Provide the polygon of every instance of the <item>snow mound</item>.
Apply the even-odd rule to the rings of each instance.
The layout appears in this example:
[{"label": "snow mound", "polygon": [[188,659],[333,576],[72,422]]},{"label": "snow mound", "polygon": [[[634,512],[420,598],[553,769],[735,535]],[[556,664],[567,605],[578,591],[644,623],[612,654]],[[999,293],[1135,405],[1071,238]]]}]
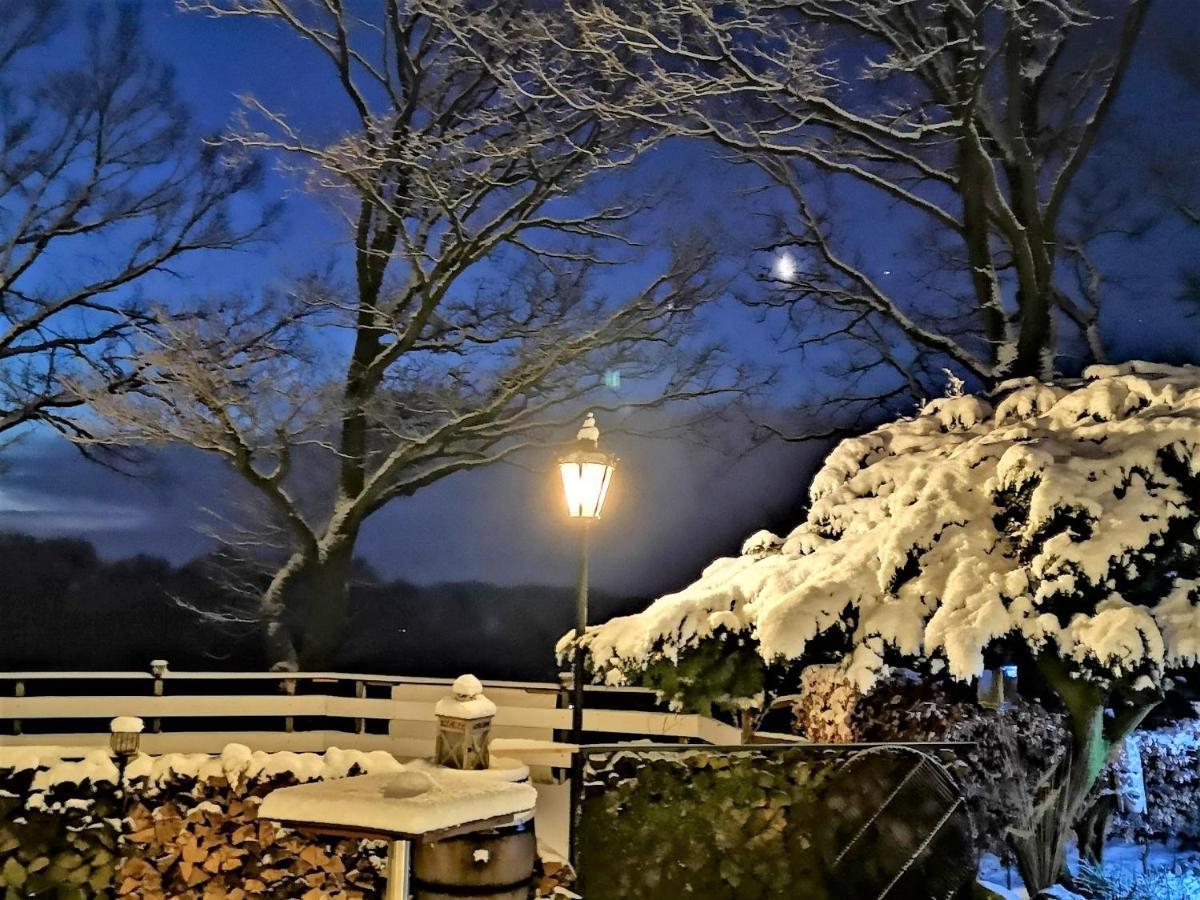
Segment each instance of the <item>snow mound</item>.
[{"label": "snow mound", "polygon": [[392,755],[384,751],[368,752],[330,748],[323,753],[309,753],[253,751],[241,744],[228,744],[220,755],[172,753],[159,756],[140,755],[132,760],[126,768],[126,778],[130,781],[144,779],[156,785],[178,780],[206,780],[222,778],[234,785],[254,780],[289,775],[302,782],[343,778],[354,770],[366,774],[387,774],[399,772],[404,768]]},{"label": "snow mound", "polygon": [[[740,557],[717,560],[690,587],[659,599],[643,612],[591,628],[583,639],[594,674],[610,684],[624,684],[653,659],[677,660],[679,653],[720,631],[749,635],[765,660],[801,660],[814,641],[840,646],[848,679],[867,691],[895,660],[930,659],[964,681],[980,674],[988,647],[999,641],[1022,642],[1036,653],[1053,652],[1085,676],[1108,684],[1119,680],[1137,690],[1156,688],[1165,669],[1196,665],[1200,646],[1200,368],[1134,364],[1092,367],[1078,380],[1048,385],[1026,380],[1004,384],[987,397],[957,396],[933,400],[916,416],[839,443],[812,482],[808,518],[782,540],[762,531],[748,539]],[[560,653],[570,650],[570,635],[559,642]]]}]

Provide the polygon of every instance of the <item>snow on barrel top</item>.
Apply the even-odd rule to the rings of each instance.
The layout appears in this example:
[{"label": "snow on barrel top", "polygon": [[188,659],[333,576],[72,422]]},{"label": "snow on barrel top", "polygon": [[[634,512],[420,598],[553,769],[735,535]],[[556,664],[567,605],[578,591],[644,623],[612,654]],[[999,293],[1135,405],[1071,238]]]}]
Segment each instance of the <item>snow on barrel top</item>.
[{"label": "snow on barrel top", "polygon": [[654,659],[676,659],[682,650],[725,632],[749,635],[765,660],[800,660],[817,636],[841,638],[847,676],[866,691],[895,659],[926,660],[963,680],[979,675],[988,646],[1003,639],[1057,655],[1089,679],[1157,685],[1165,669],[1196,664],[1200,642],[1200,368],[1133,364],[1089,367],[1081,379],[1044,384],[1029,379],[1005,383],[987,396],[950,396],[929,402],[919,414],[838,444],[811,483],[809,515],[784,539],[761,531],[748,540],[740,557],[716,560],[693,585],[658,600],[643,612],[591,628],[584,638],[592,670],[610,683],[621,683]]}]

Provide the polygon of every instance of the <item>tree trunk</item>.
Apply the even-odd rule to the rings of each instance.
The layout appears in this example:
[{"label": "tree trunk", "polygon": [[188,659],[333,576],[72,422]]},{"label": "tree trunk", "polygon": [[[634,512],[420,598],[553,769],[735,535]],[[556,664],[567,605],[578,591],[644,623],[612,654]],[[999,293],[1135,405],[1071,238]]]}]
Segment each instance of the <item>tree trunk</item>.
[{"label": "tree trunk", "polygon": [[291,671],[320,671],[332,668],[338,651],[344,641],[349,613],[349,584],[356,534],[342,536],[316,559],[297,552],[279,571],[264,594],[261,605],[267,652],[274,668]]},{"label": "tree trunk", "polygon": [[344,642],[349,615],[349,582],[356,536],[349,536],[325,552],[320,560],[311,566],[296,608],[299,613],[300,646],[299,661],[305,671],[316,671],[332,669],[338,651]]},{"label": "tree trunk", "polygon": [[[1092,685],[1085,683],[1071,683],[1080,689],[1070,698],[1063,697],[1070,711],[1071,743],[1068,755],[1058,763],[1048,784],[1039,784],[1037,795],[1028,799],[1033,811],[1030,821],[1014,823],[1015,831],[1009,835],[1009,843],[1014,852],[1018,870],[1031,897],[1059,883],[1067,874],[1067,848],[1077,819],[1107,757],[1108,746],[1103,733],[1104,695]],[[1057,691],[1059,686],[1054,679],[1049,679]]]},{"label": "tree trunk", "polygon": [[1117,807],[1117,794],[1106,792],[1096,799],[1092,804],[1079,818],[1075,827],[1077,843],[1081,860],[1088,865],[1098,868],[1102,865],[1107,831],[1110,820]]},{"label": "tree trunk", "polygon": [[1033,377],[1044,380],[1054,376],[1055,343],[1053,322],[1049,298],[1044,290],[1018,290],[1020,331],[1018,336],[1016,356],[1011,371],[1011,377]]},{"label": "tree trunk", "polygon": [[272,670],[285,671],[299,671],[299,663],[295,640],[287,608],[287,598],[293,593],[293,585],[301,579],[306,563],[306,556],[301,553],[294,553],[276,572],[260,600],[260,613],[266,658]]},{"label": "tree trunk", "polygon": [[1119,745],[1156,705],[1156,701],[1131,705],[1116,717],[1106,720],[1105,711],[1110,696],[1096,684],[1074,677],[1057,657],[1047,654],[1037,658],[1038,668],[1068,710],[1071,734],[1071,750],[1056,782],[1056,789],[1062,792],[1057,802],[1038,805],[1039,813],[1033,829],[1034,838],[1012,843],[1018,854],[1018,865],[1031,895],[1069,876],[1066,863],[1068,841],[1080,820],[1090,835],[1087,848],[1081,839],[1080,850],[1085,854],[1101,855],[1109,813],[1097,815],[1091,823],[1085,804],[1106,764],[1111,760],[1114,746]]}]

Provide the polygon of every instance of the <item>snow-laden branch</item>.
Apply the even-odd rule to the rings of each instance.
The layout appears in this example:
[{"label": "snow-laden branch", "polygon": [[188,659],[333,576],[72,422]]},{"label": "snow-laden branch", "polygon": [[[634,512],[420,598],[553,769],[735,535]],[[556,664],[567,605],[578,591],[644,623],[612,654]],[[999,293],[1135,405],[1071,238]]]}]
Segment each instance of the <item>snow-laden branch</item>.
[{"label": "snow-laden branch", "polygon": [[764,661],[824,662],[831,651],[848,679],[867,692],[894,664],[917,665],[964,680],[974,679],[992,657],[1055,659],[1071,679],[1130,696],[1160,691],[1166,674],[1200,662],[1200,369],[1137,364],[1092,367],[1082,381],[1067,383],[1012,382],[990,396],[956,396],[932,401],[917,415],[838,444],[813,480],[808,517],[784,539],[755,536],[741,557],[718,560],[691,586],[657,601],[641,613],[589,629],[585,641],[594,673],[611,683],[625,683],[656,659],[677,659],[701,642],[724,635],[750,637]]},{"label": "snow-laden branch", "polygon": [[530,448],[555,444],[587,408],[614,406],[604,373],[619,371],[625,392],[618,398],[623,416],[669,402],[718,398],[748,389],[748,378],[690,332],[698,309],[723,291],[712,273],[713,255],[700,243],[683,242],[645,285],[615,286],[598,275],[606,264],[643,254],[629,226],[646,201],[592,200],[584,189],[592,178],[625,167],[653,139],[638,126],[527,88],[546,83],[585,84],[594,76],[584,56],[561,42],[570,25],[563,11],[536,10],[500,0],[349,4],[295,0],[183,0],[183,8],[233,20],[266,19],[288,30],[349,104],[339,133],[309,130],[294,113],[249,97],[223,143],[247,155],[269,155],[302,176],[310,190],[328,198],[348,229],[353,278],[307,280],[259,314],[216,317],[208,328],[150,330],[137,346],[139,390],[97,400],[113,443],[178,441],[223,456],[262,499],[272,537],[287,536],[286,554],[261,600],[262,622],[278,662],[322,666],[338,642],[347,607],[347,577],[360,527],[383,506],[456,473],[503,461]]},{"label": "snow-laden branch", "polygon": [[[556,45],[582,55],[600,76],[596,84],[567,78],[507,77],[532,96],[555,97],[575,108],[636,124],[658,135],[707,139],[760,167],[791,196],[796,220],[784,233],[805,232],[814,185],[835,193],[850,180],[865,188],[888,223],[864,224],[862,217],[828,223],[823,244],[842,261],[862,258],[878,228],[928,228],[944,253],[939,288],[960,307],[956,322],[974,319],[972,327],[929,335],[902,327],[927,352],[953,361],[990,383],[1014,375],[1050,376],[1060,354],[1095,351],[1086,322],[1076,329],[1057,329],[1061,251],[1073,237],[1060,212],[1073,201],[1074,177],[1088,160],[1121,87],[1150,2],[1122,0],[1105,17],[1075,0],[984,0],[975,4],[930,0],[795,0],[785,3],[660,0],[630,6],[599,1],[572,5],[574,29]],[[909,279],[887,315],[916,323],[921,286]]]}]

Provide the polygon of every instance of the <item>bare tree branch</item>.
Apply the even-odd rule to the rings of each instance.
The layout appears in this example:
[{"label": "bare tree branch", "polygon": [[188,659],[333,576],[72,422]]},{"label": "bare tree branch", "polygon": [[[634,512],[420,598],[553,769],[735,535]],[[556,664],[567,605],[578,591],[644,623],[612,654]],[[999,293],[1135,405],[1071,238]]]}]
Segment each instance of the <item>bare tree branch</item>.
[{"label": "bare tree branch", "polygon": [[233,225],[226,201],[255,184],[256,166],[234,166],[187,132],[187,114],[173,92],[168,69],[148,56],[141,39],[136,10],[123,7],[112,16],[88,22],[85,60],[76,68],[45,73],[37,83],[29,84],[19,67],[26,54],[53,35],[65,20],[61,2],[8,4],[0,49],[0,432],[38,421],[73,436],[87,427],[68,415],[84,403],[67,382],[84,373],[113,390],[129,382],[121,362],[133,331],[152,319],[132,289],[154,273],[170,273],[174,262],[201,251],[228,249],[257,234],[263,222]]},{"label": "bare tree branch", "polygon": [[[247,97],[245,114],[224,140],[243,152],[269,155],[304,173],[312,192],[331,198],[352,236],[353,281],[311,280],[267,310],[247,312],[244,302],[176,327],[159,316],[137,345],[139,389],[94,400],[108,423],[102,439],[113,443],[180,442],[222,455],[262,498],[286,550],[259,604],[272,658],[285,665],[323,666],[335,652],[346,615],[348,574],[359,529],[382,507],[451,475],[504,461],[533,447],[554,445],[588,408],[620,407],[622,415],[674,401],[712,401],[744,390],[748,380],[692,334],[698,311],[726,287],[713,276],[712,252],[701,244],[683,242],[644,287],[616,289],[601,276],[607,262],[637,251],[626,225],[640,206],[590,200],[584,184],[629,163],[645,141],[637,126],[523,90],[517,72],[530,84],[554,77],[581,83],[591,76],[584,59],[543,36],[560,17],[501,0],[357,4],[352,13],[338,0],[183,0],[181,7],[221,17],[262,18],[289,29],[348,100],[345,130],[331,141],[310,135],[282,112]],[[619,371],[627,391],[614,400],[604,374]]]}]

